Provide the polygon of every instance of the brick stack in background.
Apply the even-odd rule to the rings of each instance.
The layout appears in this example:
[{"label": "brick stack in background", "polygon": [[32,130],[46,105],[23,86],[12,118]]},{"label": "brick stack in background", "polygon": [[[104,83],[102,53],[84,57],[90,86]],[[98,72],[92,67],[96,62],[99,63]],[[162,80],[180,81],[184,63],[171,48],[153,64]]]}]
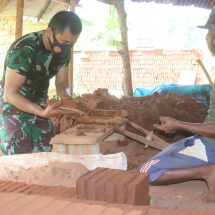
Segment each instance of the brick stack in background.
[{"label": "brick stack in background", "polygon": [[150,201],[149,192],[149,188],[148,175],[142,173],[131,171],[116,170],[105,168],[98,168],[92,171],[91,171],[80,177],[77,181],[76,186],[77,198],[84,200],[90,200],[105,201],[111,203],[127,204],[136,205],[149,205]]},{"label": "brick stack in background", "polygon": [[[142,50],[130,51],[130,55],[133,84],[133,89],[140,87],[152,87],[160,83],[177,83],[181,71],[196,71],[197,75],[196,84],[201,83],[201,77],[204,76],[201,69],[196,61],[198,58],[202,59],[202,53],[196,50],[150,50],[146,51]],[[118,51],[91,51],[81,52],[75,51],[75,62],[74,66],[75,72],[74,83],[77,92],[82,92],[88,90],[91,92],[98,88],[108,88],[111,93],[122,94],[122,61]]]}]

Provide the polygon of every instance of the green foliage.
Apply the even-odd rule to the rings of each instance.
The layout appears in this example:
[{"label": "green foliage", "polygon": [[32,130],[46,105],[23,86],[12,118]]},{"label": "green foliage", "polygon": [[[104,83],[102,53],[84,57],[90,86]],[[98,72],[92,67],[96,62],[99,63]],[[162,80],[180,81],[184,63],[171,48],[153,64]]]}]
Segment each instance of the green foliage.
[{"label": "green foliage", "polygon": [[87,26],[92,26],[94,24],[88,20],[81,18],[81,21],[83,25],[89,27]]},{"label": "green foliage", "polygon": [[80,94],[76,92],[73,92],[72,94],[72,98],[80,97]]},{"label": "green foliage", "polygon": [[55,94],[56,95],[52,95],[51,99],[58,100],[60,100],[60,97],[59,96]]},{"label": "green foliage", "polygon": [[102,44],[110,46],[114,46],[117,47],[118,51],[121,47],[121,40],[119,28],[118,16],[116,11],[115,7],[110,5],[109,8],[109,17],[105,26],[106,28],[107,29],[103,32],[100,32],[96,37],[92,39],[93,41],[102,42]]},{"label": "green foliage", "polygon": [[108,30],[115,30],[119,28],[118,17],[116,11],[116,9],[112,6],[110,6],[109,9],[109,18],[107,22],[106,26]]}]

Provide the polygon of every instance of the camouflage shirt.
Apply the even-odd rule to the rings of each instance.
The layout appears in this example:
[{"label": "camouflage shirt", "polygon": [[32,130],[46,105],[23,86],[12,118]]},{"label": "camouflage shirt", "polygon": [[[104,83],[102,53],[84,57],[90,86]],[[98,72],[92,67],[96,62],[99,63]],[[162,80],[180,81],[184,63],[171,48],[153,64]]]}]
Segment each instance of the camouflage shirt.
[{"label": "camouflage shirt", "polygon": [[21,112],[12,105],[8,103],[3,101],[3,92],[5,76],[7,67],[13,70],[13,71],[26,77],[25,83],[20,90],[20,94],[24,96],[31,101],[39,105],[46,103],[47,97],[49,84],[49,80],[57,73],[62,66],[68,65],[70,58],[70,53],[67,53],[63,56],[47,50],[44,45],[43,40],[43,30],[38,32],[31,33],[22,37],[14,42],[9,49],[6,56],[3,74],[3,78],[0,85],[0,105],[1,113],[6,113],[11,114],[17,113]]}]

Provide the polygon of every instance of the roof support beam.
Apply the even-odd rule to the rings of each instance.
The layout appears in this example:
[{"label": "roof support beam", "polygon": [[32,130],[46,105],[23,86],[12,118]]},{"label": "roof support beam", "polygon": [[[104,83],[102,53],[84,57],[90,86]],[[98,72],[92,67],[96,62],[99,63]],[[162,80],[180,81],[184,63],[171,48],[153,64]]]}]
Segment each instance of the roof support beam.
[{"label": "roof support beam", "polygon": [[123,79],[122,86],[124,94],[124,95],[128,96],[132,96],[133,95],[132,80],[131,68],[130,64],[130,60],[128,44],[127,24],[127,15],[126,13],[124,4],[124,0],[96,0],[107,4],[113,5],[114,6],[116,10],[118,15],[119,23],[121,34],[121,47],[119,51],[120,56],[121,55],[123,67]]},{"label": "roof support beam", "polygon": [[0,14],[6,6],[12,1],[10,0],[1,0],[0,3]]},{"label": "roof support beam", "polygon": [[15,39],[17,39],[21,37],[22,36],[23,20],[23,16],[24,4],[24,0],[17,0],[16,5],[16,24]]},{"label": "roof support beam", "polygon": [[115,0],[97,0],[97,1],[107,4],[113,5],[113,1]]},{"label": "roof support beam", "polygon": [[43,16],[47,10],[52,1],[53,0],[47,0],[45,3],[45,4],[41,11],[37,17],[37,18],[38,23]]},{"label": "roof support beam", "polygon": [[[71,50],[71,56],[69,65],[68,70],[68,76],[70,91],[70,93],[71,97],[73,95],[74,83],[73,84],[74,80],[74,56],[73,47]],[[70,10],[74,12],[75,12],[76,0],[70,0]]]}]

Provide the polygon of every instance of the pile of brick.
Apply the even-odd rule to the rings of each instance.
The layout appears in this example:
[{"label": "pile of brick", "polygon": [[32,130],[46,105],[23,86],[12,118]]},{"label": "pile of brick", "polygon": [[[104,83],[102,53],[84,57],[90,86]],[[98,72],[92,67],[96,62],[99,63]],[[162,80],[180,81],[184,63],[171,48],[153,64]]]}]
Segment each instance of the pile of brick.
[{"label": "pile of brick", "polygon": [[105,201],[111,203],[127,204],[136,205],[147,205],[150,203],[148,175],[132,171],[115,170],[111,169],[103,168],[98,168],[85,174],[78,179],[76,185],[77,198],[84,200],[90,200]]}]

